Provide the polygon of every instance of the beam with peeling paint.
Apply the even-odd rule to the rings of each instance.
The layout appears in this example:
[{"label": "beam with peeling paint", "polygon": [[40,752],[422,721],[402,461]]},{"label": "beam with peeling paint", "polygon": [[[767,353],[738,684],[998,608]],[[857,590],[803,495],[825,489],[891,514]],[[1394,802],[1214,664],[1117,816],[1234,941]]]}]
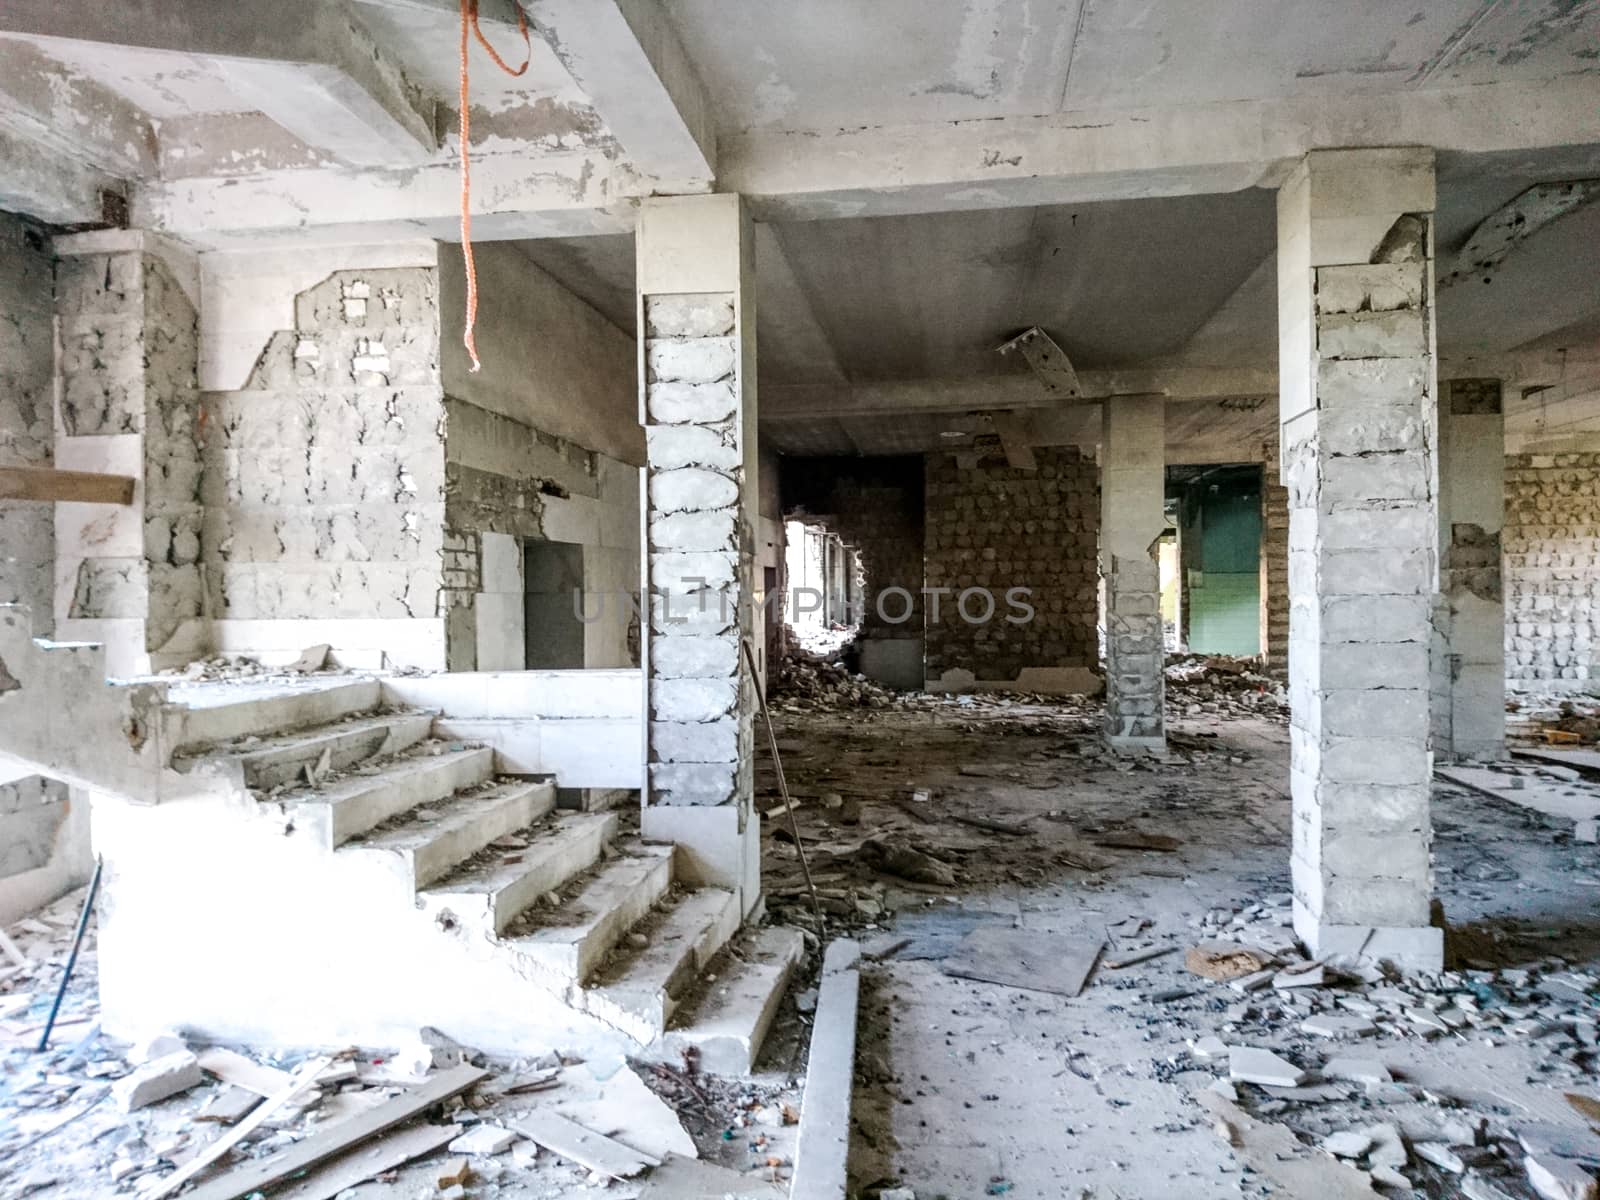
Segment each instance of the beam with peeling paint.
[{"label": "beam with peeling paint", "polygon": [[1499,266],[1502,261],[1528,240],[1568,214],[1600,199],[1600,178],[1540,184],[1529,188],[1486,218],[1478,225],[1456,257],[1452,270],[1438,282],[1437,287],[1442,289],[1470,279],[1487,279]]},{"label": "beam with peeling paint", "polygon": [[0,198],[0,210],[23,214],[48,224],[67,225],[99,223],[104,215],[102,195],[107,191],[123,194],[124,182],[82,161],[53,153],[47,147],[0,124]]},{"label": "beam with peeling paint", "polygon": [[1402,92],[1307,96],[1135,110],[1091,111],[820,131],[756,129],[722,139],[719,149],[719,188],[747,195],[760,220],[801,220],[1070,203],[1235,191],[1254,186],[1275,186],[1310,148],[1423,145],[1445,152],[1482,153],[1600,143],[1600,75],[1586,74],[1539,82],[1503,82]]},{"label": "beam with peeling paint", "polygon": [[389,166],[424,162],[435,152],[434,101],[408,82],[400,65],[374,40],[351,6],[338,0],[274,0],[269,13],[252,4],[215,4],[205,0],[147,0],[111,5],[68,5],[55,0],[8,0],[0,10],[0,32],[34,38],[47,53],[50,38],[166,50],[223,60],[230,87],[244,104],[256,107],[301,139],[354,166]]}]

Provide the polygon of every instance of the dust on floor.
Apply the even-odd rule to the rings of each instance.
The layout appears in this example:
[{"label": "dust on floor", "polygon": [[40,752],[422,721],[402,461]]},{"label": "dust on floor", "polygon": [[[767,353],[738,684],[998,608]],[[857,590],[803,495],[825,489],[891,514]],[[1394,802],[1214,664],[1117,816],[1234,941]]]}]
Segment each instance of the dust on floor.
[{"label": "dust on floor", "polygon": [[[1400,979],[1300,965],[1289,927],[1288,731],[1280,721],[1207,710],[1175,723],[1169,763],[1118,761],[1098,745],[1094,704],[983,701],[842,712],[788,710],[781,715],[784,762],[831,936],[849,932],[882,958],[865,972],[850,1170],[862,1196],[908,1186],[917,1198],[1322,1195],[1534,1196],[1535,1174],[1568,1171],[1577,1197],[1600,1145],[1565,1094],[1596,1097],[1595,970],[1600,952],[1600,848],[1573,840],[1570,827],[1458,787],[1435,787],[1437,882],[1457,958],[1444,976]],[[941,966],[972,930],[1013,929],[1106,945],[1079,997],[949,976]],[[768,897],[788,921],[812,922],[786,812],[766,822]],[[1269,969],[1243,987],[1190,972],[1185,952],[1202,941],[1260,947]],[[1276,1052],[1288,1073],[1275,1094],[1244,1079],[1258,1066],[1241,1048]],[[1264,1146],[1280,1124],[1295,1132],[1292,1164]],[[1168,946],[1171,952],[1115,969],[1111,964]]]}]

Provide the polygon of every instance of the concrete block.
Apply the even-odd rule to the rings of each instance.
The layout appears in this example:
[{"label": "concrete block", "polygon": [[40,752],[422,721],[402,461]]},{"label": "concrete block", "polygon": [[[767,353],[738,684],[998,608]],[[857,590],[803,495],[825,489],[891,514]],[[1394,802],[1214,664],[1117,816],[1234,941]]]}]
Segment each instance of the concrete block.
[{"label": "concrete block", "polygon": [[711,602],[703,605],[699,603],[700,597],[680,594],[651,596],[651,629],[657,635],[704,636],[720,634],[735,628],[738,624],[739,590],[735,587],[714,596]]},{"label": "concrete block", "polygon": [[736,552],[730,550],[657,553],[650,554],[651,588],[674,592],[692,593],[700,589],[719,590],[732,584],[737,576],[738,558]]},{"label": "concrete block", "polygon": [[791,1200],[838,1200],[847,1190],[846,1167],[851,1127],[851,1109],[859,1002],[859,947],[854,941],[836,940],[825,951],[812,1041],[808,1061],[801,1122],[790,1189]]},{"label": "concrete block", "polygon": [[1429,692],[1424,686],[1410,689],[1337,690],[1324,693],[1320,713],[1321,728],[1328,737],[1392,737],[1424,739],[1427,735],[1430,704]]},{"label": "concrete block", "polygon": [[1425,280],[1425,265],[1421,263],[1382,263],[1321,267],[1316,272],[1316,311],[1321,314],[1375,312],[1420,308]]},{"label": "concrete block", "polygon": [[1326,888],[1320,913],[1322,922],[1334,925],[1364,925],[1382,927],[1426,926],[1429,918],[1431,902],[1430,879],[1425,869],[1414,877],[1379,878],[1364,874],[1344,878],[1334,874]]},{"label": "concrete block", "polygon": [[659,679],[684,678],[726,678],[735,674],[739,667],[740,652],[737,640],[729,637],[664,636],[653,642],[650,651],[650,667],[652,675]]},{"label": "concrete block", "polygon": [[717,763],[652,763],[649,768],[652,801],[657,804],[687,806],[714,806],[729,805],[737,796],[738,771],[733,764]]},{"label": "concrete block", "polygon": [[[1415,890],[1420,887],[1425,892],[1430,866],[1428,841],[1422,832],[1377,834],[1347,830],[1324,830],[1321,839],[1320,867],[1327,876],[1337,879],[1341,888],[1367,896],[1369,885],[1379,885],[1387,895],[1390,885],[1398,882],[1413,890],[1403,894],[1408,906]],[[1338,914],[1325,904],[1324,916],[1331,919]],[[1365,919],[1377,919],[1374,911],[1363,909]]]},{"label": "concrete block", "polygon": [[662,762],[713,763],[737,762],[740,756],[741,728],[738,718],[729,716],[712,721],[698,722],[652,721],[650,727],[650,748],[653,759]]},{"label": "concrete block", "polygon": [[1420,786],[1426,784],[1431,774],[1431,757],[1424,743],[1416,739],[1366,736],[1357,738],[1326,739],[1321,755],[1321,775],[1325,783],[1346,783],[1400,786]]},{"label": "concrete block", "polygon": [[1427,445],[1431,422],[1414,399],[1391,402],[1378,401],[1342,404],[1325,408],[1320,412],[1318,424],[1322,453],[1347,456],[1371,453],[1420,450]]},{"label": "concrete block", "polygon": [[[731,431],[725,432],[700,424],[670,423],[646,428],[647,447],[649,463],[655,470],[668,470],[688,466],[702,466],[730,472],[742,465],[742,454],[731,438]],[[733,402],[731,387],[725,384],[703,385],[692,390],[700,392],[720,387],[725,393],[726,412],[720,417],[703,418],[689,414],[688,407],[670,394],[681,385],[662,384],[651,390],[651,415],[654,420],[673,422],[709,420],[720,420],[732,414]]]},{"label": "concrete block", "polygon": [[661,514],[722,509],[733,506],[739,498],[739,488],[735,481],[727,475],[701,468],[683,468],[652,474],[649,486],[650,503],[653,510]]},{"label": "concrete block", "polygon": [[688,340],[654,340],[648,344],[647,357],[652,382],[678,381],[686,383],[709,383],[724,379],[733,373],[736,357],[735,343],[731,337],[708,337]]},{"label": "concrete block", "polygon": [[1390,501],[1376,513],[1366,508],[1342,508],[1320,514],[1316,522],[1302,522],[1291,531],[1291,549],[1332,551],[1356,549],[1411,549],[1430,545],[1435,534],[1436,520],[1433,507],[1424,501],[1408,503]]},{"label": "concrete block", "polygon": [[699,722],[712,721],[736,710],[739,694],[737,682],[729,680],[694,678],[652,679],[649,692],[653,718],[660,720]]},{"label": "concrete block", "polygon": [[1427,501],[1434,495],[1428,454],[1420,452],[1390,453],[1361,457],[1342,456],[1325,458],[1320,464],[1321,484],[1318,505],[1324,512],[1350,507],[1365,507],[1373,510],[1374,524],[1382,520],[1382,504],[1391,501]]},{"label": "concrete block", "polygon": [[198,1059],[193,1053],[184,1050],[157,1058],[139,1067],[112,1085],[112,1094],[122,1112],[128,1113],[158,1102],[199,1085],[204,1078]]},{"label": "concrete block", "polygon": [[1341,359],[1323,358],[1318,362],[1316,380],[1320,427],[1321,414],[1349,405],[1392,403],[1416,405],[1419,409],[1426,402],[1431,378],[1430,359],[1419,355],[1408,358]]},{"label": "concrete block", "polygon": [[1296,803],[1306,807],[1303,789],[1311,791],[1310,801],[1322,827],[1339,829],[1363,829],[1372,834],[1406,834],[1425,829],[1429,821],[1430,790],[1427,785],[1387,785],[1323,782],[1297,771],[1291,773],[1291,787]]},{"label": "concrete block", "polygon": [[734,327],[733,295],[725,293],[695,293],[676,295],[668,294],[647,296],[645,305],[648,335],[652,337],[673,337],[700,338],[732,334]]},{"label": "concrete block", "polygon": [[1405,643],[1346,643],[1317,648],[1321,688],[1330,690],[1386,688],[1421,688],[1429,676],[1428,646],[1419,640]]},{"label": "concrete block", "polygon": [[1354,595],[1323,598],[1320,603],[1321,633],[1325,646],[1343,642],[1356,643],[1420,642],[1426,647],[1430,635],[1430,601],[1429,597],[1395,595],[1373,596]]},{"label": "concrete block", "polygon": [[1381,312],[1357,312],[1318,316],[1316,324],[1318,354],[1326,358],[1349,359],[1402,358],[1419,357],[1427,353],[1427,326],[1421,309]]},{"label": "concrete block", "polygon": [[731,381],[695,382],[664,380],[650,383],[647,394],[647,406],[651,420],[671,426],[690,424],[706,427],[730,419],[738,405]]},{"label": "concrete block", "polygon": [[650,524],[649,539],[653,550],[707,551],[733,551],[736,547],[736,529],[734,512],[731,508],[701,512],[683,512],[655,518]]}]

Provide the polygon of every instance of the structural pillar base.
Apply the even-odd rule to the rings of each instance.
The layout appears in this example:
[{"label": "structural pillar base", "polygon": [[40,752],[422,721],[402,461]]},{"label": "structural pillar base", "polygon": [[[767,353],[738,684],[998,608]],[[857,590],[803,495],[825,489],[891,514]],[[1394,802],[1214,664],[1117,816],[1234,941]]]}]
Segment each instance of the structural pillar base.
[{"label": "structural pillar base", "polygon": [[1319,923],[1313,914],[1298,901],[1294,905],[1294,929],[1311,958],[1359,958],[1390,962],[1403,971],[1433,973],[1442,972],[1444,965],[1444,930],[1433,926],[1383,927]]}]

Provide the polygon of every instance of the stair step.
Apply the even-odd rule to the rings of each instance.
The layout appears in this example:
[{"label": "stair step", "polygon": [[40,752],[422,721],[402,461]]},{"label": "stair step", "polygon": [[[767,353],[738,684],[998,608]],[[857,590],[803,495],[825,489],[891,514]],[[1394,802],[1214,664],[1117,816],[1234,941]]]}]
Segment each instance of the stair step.
[{"label": "stair step", "polygon": [[646,1045],[662,1035],[678,999],[698,977],[704,967],[738,929],[742,917],[736,893],[725,889],[703,888],[687,894],[637,930],[649,938],[648,945],[637,951],[621,951],[602,973],[603,982],[584,988],[583,1003],[584,1010]]},{"label": "stair step", "polygon": [[315,838],[330,851],[350,839],[420,805],[433,803],[491,778],[493,771],[493,751],[486,747],[474,747],[433,754],[417,753],[400,758],[372,772],[340,780],[319,789],[284,794],[262,803],[276,805],[297,834]]},{"label": "stair step", "polygon": [[[169,692],[170,704],[163,717],[168,744],[175,753],[193,753],[218,743],[249,736],[267,736],[292,730],[313,728],[376,709],[381,701],[381,687],[377,680],[366,679],[321,686],[306,686],[245,699],[236,698],[240,691],[250,692],[251,683],[232,684],[225,690],[215,685],[175,686]],[[220,703],[207,703],[214,698],[222,698]]]},{"label": "stair step", "polygon": [[327,770],[346,770],[374,757],[394,755],[424,740],[431,731],[433,715],[426,713],[403,713],[361,718],[295,735],[276,737],[244,747],[221,746],[191,762],[224,762],[238,765],[245,785],[260,791],[291,784],[303,779],[305,770],[322,762],[325,754]]},{"label": "stair step", "polygon": [[498,839],[534,824],[554,809],[557,800],[555,784],[545,780],[514,779],[502,781],[491,787],[446,799],[441,811],[426,809],[412,811],[345,844],[339,853],[360,857],[394,872],[413,891],[445,876]]},{"label": "stair step", "polygon": [[739,1076],[750,1074],[775,1017],[791,977],[804,956],[804,937],[798,929],[768,926],[735,940],[728,952],[710,965],[717,978],[703,984],[698,995],[683,996],[668,1030],[647,1053],[651,1059],[681,1063],[686,1051],[694,1050],[699,1071],[716,1075]]},{"label": "stair step", "polygon": [[[448,913],[452,924],[490,936],[500,935],[512,920],[545,895],[558,890],[599,861],[605,846],[617,836],[618,818],[612,813],[563,815],[532,832],[531,844],[524,850],[494,854],[482,863],[471,863],[420,895],[420,905],[437,919]],[[553,807],[554,784],[544,784],[550,789]]]},{"label": "stair step", "polygon": [[665,895],[672,883],[674,867],[674,847],[639,845],[603,866],[557,909],[541,916],[526,934],[513,927],[505,942],[529,965],[556,985],[576,985],[591,974],[626,930],[640,920]]}]

